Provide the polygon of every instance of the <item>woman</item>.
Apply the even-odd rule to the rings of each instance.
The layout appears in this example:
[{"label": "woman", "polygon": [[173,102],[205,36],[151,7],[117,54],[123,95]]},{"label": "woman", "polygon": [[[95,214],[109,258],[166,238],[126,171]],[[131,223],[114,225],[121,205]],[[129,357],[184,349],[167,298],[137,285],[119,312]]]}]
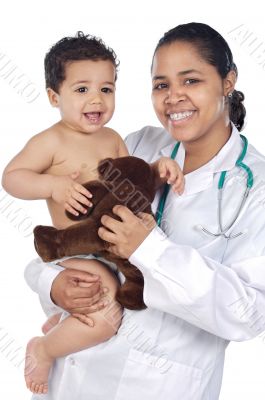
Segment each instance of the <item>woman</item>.
[{"label": "woman", "polygon": [[[156,226],[155,220],[143,214],[135,217],[126,207],[116,206],[115,211],[121,222],[104,215],[99,233],[100,237],[111,243],[113,252],[127,258],[142,271],[145,280],[144,299],[148,309],[141,312],[126,312],[123,323],[116,337],[105,343],[58,362],[52,375],[50,399],[60,400],[93,398],[99,400],[150,399],[218,400],[221,384],[225,350],[230,340],[241,341],[255,337],[264,330],[265,282],[265,218],[261,199],[265,167],[264,158],[251,145],[246,149],[245,139],[240,137],[238,130],[242,130],[245,114],[242,93],[235,90],[237,70],[227,43],[216,31],[204,24],[193,23],[178,26],[165,34],[156,47],[152,63],[153,103],[157,116],[165,129],[147,127],[127,138],[129,152],[150,162],[158,158],[161,154],[174,157],[185,173],[186,186],[184,194],[178,197],[169,191],[168,196],[163,198],[164,206],[160,206],[156,217],[162,228]],[[86,289],[78,287],[77,279],[83,280],[83,276],[63,270],[54,281],[50,292],[55,303],[71,312],[77,310],[86,313],[98,308],[98,283]],[[52,282],[57,272],[40,264],[36,271],[36,262],[28,266],[26,278],[34,290],[40,292]],[[40,295],[46,310],[52,305],[46,292]],[[153,205],[156,211],[162,193],[158,193]],[[218,207],[218,194],[224,186],[223,198]],[[239,216],[235,218],[241,204]]]}]

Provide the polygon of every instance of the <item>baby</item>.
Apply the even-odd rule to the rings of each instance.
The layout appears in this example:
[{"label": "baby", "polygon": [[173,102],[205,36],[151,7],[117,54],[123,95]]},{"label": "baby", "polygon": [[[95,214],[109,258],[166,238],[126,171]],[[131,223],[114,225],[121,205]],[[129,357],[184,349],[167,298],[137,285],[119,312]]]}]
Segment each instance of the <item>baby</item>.
[{"label": "baby", "polygon": [[[4,170],[2,184],[6,191],[16,197],[23,199],[46,199],[53,224],[57,229],[63,229],[77,222],[69,220],[65,214],[66,210],[75,215],[86,212],[85,206],[92,207],[93,195],[82,186],[84,182],[97,179],[97,166],[99,161],[107,157],[115,158],[129,155],[127,149],[119,134],[106,126],[113,114],[115,105],[115,87],[118,63],[114,51],[106,46],[101,39],[78,32],[77,36],[63,38],[52,47],[45,57],[45,75],[48,98],[52,106],[59,109],[62,118],[59,122],[31,138],[25,146],[11,161]],[[59,322],[60,315],[54,315],[44,327],[45,336],[33,338],[28,344],[26,359],[35,360],[35,367],[25,374],[26,386],[34,393],[47,393],[49,372],[55,358],[62,357],[103,342],[115,335],[121,323],[122,310],[117,302],[115,323],[109,323],[99,310],[93,313],[94,326],[89,326],[80,319],[71,315]],[[81,258],[81,256],[59,262],[63,267],[82,270],[99,276],[102,286],[108,289],[108,297],[102,300],[104,306],[114,300],[119,282],[110,267],[96,260]],[[157,175],[157,185],[167,182],[171,184],[174,191],[180,194],[184,191],[184,181],[182,173],[175,161],[164,157],[151,165]],[[84,286],[89,285],[81,282]]]}]

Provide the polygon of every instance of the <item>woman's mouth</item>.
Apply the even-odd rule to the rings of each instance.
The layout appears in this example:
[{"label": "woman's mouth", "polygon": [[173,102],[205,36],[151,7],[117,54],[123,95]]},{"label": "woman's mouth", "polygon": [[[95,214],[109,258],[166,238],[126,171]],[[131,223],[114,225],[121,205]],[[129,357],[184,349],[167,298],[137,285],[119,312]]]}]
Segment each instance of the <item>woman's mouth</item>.
[{"label": "woman's mouth", "polygon": [[174,125],[179,123],[184,122],[191,118],[194,114],[195,112],[194,110],[192,111],[187,111],[175,113],[172,113],[168,114],[168,116],[170,120]]},{"label": "woman's mouth", "polygon": [[92,124],[96,124],[100,123],[102,113],[100,112],[87,112],[89,113],[84,113],[84,115],[88,121]]}]

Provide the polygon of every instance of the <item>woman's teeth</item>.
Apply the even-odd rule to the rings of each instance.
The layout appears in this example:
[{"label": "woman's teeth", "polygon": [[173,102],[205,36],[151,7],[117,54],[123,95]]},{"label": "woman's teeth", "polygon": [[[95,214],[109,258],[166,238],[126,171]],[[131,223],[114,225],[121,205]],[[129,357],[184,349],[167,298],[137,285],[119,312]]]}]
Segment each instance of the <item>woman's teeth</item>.
[{"label": "woman's teeth", "polygon": [[193,111],[185,111],[187,112],[183,112],[177,113],[169,114],[170,119],[174,121],[180,120],[188,117],[192,115],[193,113]]}]

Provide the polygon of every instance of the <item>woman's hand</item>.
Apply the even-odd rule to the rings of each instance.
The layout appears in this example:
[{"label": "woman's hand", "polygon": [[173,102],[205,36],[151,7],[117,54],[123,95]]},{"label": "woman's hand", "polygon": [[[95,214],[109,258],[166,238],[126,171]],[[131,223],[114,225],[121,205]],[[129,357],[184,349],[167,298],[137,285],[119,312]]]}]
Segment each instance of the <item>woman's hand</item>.
[{"label": "woman's hand", "polygon": [[150,233],[155,226],[156,222],[152,215],[145,213],[139,213],[138,216],[134,215],[127,207],[121,205],[117,205],[112,209],[113,213],[120,217],[121,221],[116,220],[111,217],[106,215],[102,216],[101,221],[104,226],[99,228],[98,233],[101,239],[111,243],[109,250],[113,253],[123,258],[129,258]]},{"label": "woman's hand", "polygon": [[55,304],[72,314],[76,313],[81,314],[88,314],[103,309],[106,305],[103,298],[107,289],[103,289],[99,276],[91,274],[87,272],[67,268],[58,274],[56,278],[54,279],[51,290],[51,298]]}]

